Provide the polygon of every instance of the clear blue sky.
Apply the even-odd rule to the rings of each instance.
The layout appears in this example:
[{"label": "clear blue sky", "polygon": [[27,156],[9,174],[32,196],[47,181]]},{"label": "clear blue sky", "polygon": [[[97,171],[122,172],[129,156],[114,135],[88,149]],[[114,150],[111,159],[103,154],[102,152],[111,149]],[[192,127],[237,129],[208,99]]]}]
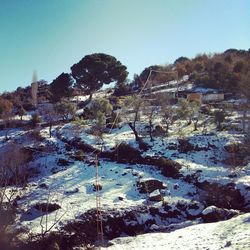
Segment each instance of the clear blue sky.
[{"label": "clear blue sky", "polygon": [[19,86],[26,86],[31,83],[33,70],[37,71],[38,79],[44,79],[50,82],[62,72],[70,72],[70,67],[87,54],[101,52],[113,55],[127,66],[131,79],[134,73],[140,73],[145,67],[156,64],[171,63],[180,56],[194,57],[197,53],[222,52],[229,48],[250,49],[250,0],[0,0],[0,92],[14,90]]}]

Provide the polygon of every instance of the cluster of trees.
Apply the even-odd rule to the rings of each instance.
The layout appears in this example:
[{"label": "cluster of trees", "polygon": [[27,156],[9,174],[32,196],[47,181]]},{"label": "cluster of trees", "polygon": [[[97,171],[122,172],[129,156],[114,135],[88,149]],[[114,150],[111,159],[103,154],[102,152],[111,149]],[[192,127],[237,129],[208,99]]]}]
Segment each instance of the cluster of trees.
[{"label": "cluster of trees", "polygon": [[185,75],[189,75],[189,80],[199,86],[222,89],[225,91],[235,93],[244,93],[250,100],[250,51],[242,50],[230,49],[222,53],[212,54],[200,54],[192,59],[185,57],[181,57],[175,60],[173,64],[163,66],[159,65],[155,65],[145,68],[139,75],[135,75],[131,85],[140,89],[146,81],[150,74],[150,85],[157,85],[179,78],[179,79]]},{"label": "cluster of trees", "polygon": [[250,51],[238,50],[234,49],[230,49],[223,53],[217,54],[206,54],[198,55],[193,59],[184,58],[180,58],[177,60],[175,62],[176,69],[179,71],[179,75],[188,74],[190,75],[190,79],[197,85],[210,88],[219,88],[229,92],[236,93],[239,91],[246,92],[242,90],[250,86]]},{"label": "cluster of trees", "polygon": [[73,91],[73,84],[74,88],[84,93],[89,95],[89,100],[91,100],[94,92],[102,88],[103,85],[112,83],[117,84],[121,86],[125,81],[128,75],[127,68],[119,61],[115,57],[102,53],[96,53],[94,54],[88,55],[81,59],[78,63],[74,64],[71,68],[71,74],[63,73],[54,80],[51,84],[51,88],[52,98],[55,102],[60,100],[63,98],[68,98],[72,95]]}]

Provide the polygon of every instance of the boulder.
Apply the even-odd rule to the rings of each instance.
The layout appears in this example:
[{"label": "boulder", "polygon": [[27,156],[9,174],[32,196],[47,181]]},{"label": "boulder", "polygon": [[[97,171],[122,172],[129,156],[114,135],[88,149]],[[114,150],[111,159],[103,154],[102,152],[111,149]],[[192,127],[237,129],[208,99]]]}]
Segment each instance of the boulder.
[{"label": "boulder", "polygon": [[39,187],[44,189],[48,189],[49,188],[47,184],[46,183],[43,183],[39,184]]},{"label": "boulder", "polygon": [[59,158],[57,162],[58,165],[61,166],[67,166],[73,163],[73,162],[67,160],[62,158]]},{"label": "boulder", "polygon": [[141,181],[137,182],[137,186],[139,190],[140,193],[151,193],[156,190],[159,189],[166,189],[167,187],[164,183],[156,179],[145,179],[147,180],[143,179],[145,180],[139,180]]},{"label": "boulder", "polygon": [[67,190],[65,191],[64,194],[69,195],[74,194],[79,192],[79,188],[73,188],[75,189]]},{"label": "boulder", "polygon": [[224,145],[224,149],[229,153],[237,153],[239,152],[241,147],[239,146],[242,146],[238,143],[226,143],[228,144]]},{"label": "boulder", "polygon": [[194,145],[190,143],[187,139],[178,139],[178,144],[179,142],[178,149],[180,153],[187,153],[193,150],[194,150]]},{"label": "boulder", "polygon": [[231,209],[227,209],[219,208],[215,206],[210,206],[208,207],[202,211],[202,217],[205,223],[215,222],[223,220],[226,220],[231,218],[234,216],[239,214],[239,211]]},{"label": "boulder", "polygon": [[47,213],[49,213],[61,208],[61,206],[55,203],[38,203],[34,205],[34,208],[39,211]]},{"label": "boulder", "polygon": [[154,201],[158,202],[163,200],[163,199],[162,195],[158,189],[156,190],[151,193],[150,192],[149,199],[150,201]]},{"label": "boulder", "polygon": [[201,182],[196,181],[198,182],[194,185],[207,192],[204,194],[204,200],[208,206],[214,205],[215,206],[222,208],[232,209],[236,209],[240,210],[244,208],[245,200],[240,191],[236,187],[234,183],[229,183],[225,185],[223,185],[216,183],[211,183],[207,181]]},{"label": "boulder", "polygon": [[93,191],[95,191],[100,190],[98,191],[102,190],[102,185],[100,184],[95,185],[97,184],[93,184]]}]

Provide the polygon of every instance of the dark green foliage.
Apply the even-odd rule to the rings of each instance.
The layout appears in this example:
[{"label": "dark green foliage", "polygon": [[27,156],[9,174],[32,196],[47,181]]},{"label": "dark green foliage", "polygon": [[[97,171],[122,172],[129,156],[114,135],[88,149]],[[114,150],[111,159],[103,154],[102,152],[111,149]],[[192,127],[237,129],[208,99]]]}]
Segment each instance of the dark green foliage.
[{"label": "dark green foliage", "polygon": [[52,100],[55,102],[59,101],[63,98],[69,98],[72,94],[73,90],[72,87],[73,81],[72,77],[68,74],[67,73],[63,73],[60,75],[54,80],[53,81],[50,86],[50,90],[52,94]]},{"label": "dark green foliage", "polygon": [[75,105],[69,102],[63,101],[65,102],[61,102],[57,103],[56,104],[54,108],[56,113],[65,121],[69,120],[72,116],[73,118],[75,114]]},{"label": "dark green foliage", "polygon": [[108,84],[112,82],[117,83],[124,82],[128,74],[126,66],[122,65],[120,61],[119,61],[114,57],[106,54],[100,53],[95,54],[87,55],[78,62],[71,67],[72,75],[76,81],[77,87],[78,87],[91,97],[92,93],[100,89],[104,84]]},{"label": "dark green foliage", "polygon": [[131,87],[130,85],[123,82],[122,83],[118,83],[115,88],[113,95],[116,96],[124,96],[129,94],[130,92],[131,94]]},{"label": "dark green foliage", "polygon": [[183,63],[189,61],[189,58],[181,56],[180,58],[179,56],[179,58],[175,60],[174,65],[178,64],[179,63]]}]

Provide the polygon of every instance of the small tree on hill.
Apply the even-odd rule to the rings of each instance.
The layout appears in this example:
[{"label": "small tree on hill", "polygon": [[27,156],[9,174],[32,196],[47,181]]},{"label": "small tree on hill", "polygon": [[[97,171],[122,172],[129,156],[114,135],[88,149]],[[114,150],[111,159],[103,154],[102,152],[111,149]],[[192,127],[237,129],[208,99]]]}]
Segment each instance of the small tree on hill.
[{"label": "small tree on hill", "polygon": [[39,112],[38,114],[37,112],[33,114],[31,120],[31,124],[34,126],[38,125],[37,124],[42,122],[42,119],[40,115],[39,116]]},{"label": "small tree on hill", "polygon": [[136,141],[138,142],[142,141],[142,140],[139,135],[136,127],[136,123],[139,119],[139,113],[142,106],[144,102],[144,101],[141,97],[137,96],[131,96],[125,101],[125,105],[128,106],[130,105],[132,107],[133,113],[134,114],[132,120],[133,121],[129,121],[128,119],[128,124],[131,129],[133,132],[135,136]]},{"label": "small tree on hill", "polygon": [[62,102],[56,103],[55,107],[54,107],[56,114],[60,116],[64,121],[68,121],[69,119],[74,117],[75,115],[76,108],[74,104],[64,101]]},{"label": "small tree on hill", "polygon": [[87,55],[78,62],[71,67],[72,75],[76,81],[76,85],[87,94],[89,94],[89,100],[93,99],[92,98],[92,94],[103,86],[103,84],[118,83],[124,82],[128,74],[125,66],[113,56],[101,53],[97,53],[95,54]]},{"label": "small tree on hill", "polygon": [[9,100],[1,98],[0,99],[0,117],[3,121],[5,128],[5,138],[7,141],[8,137],[8,133],[7,126],[10,120],[10,118],[12,115],[13,104]]},{"label": "small tree on hill", "polygon": [[159,102],[160,108],[161,106],[161,111],[163,118],[162,120],[163,122],[166,126],[166,134],[168,134],[169,129],[170,125],[173,121],[174,113],[174,111],[171,104],[169,96],[165,94],[161,93],[160,93],[156,95],[156,97]]},{"label": "small tree on hill", "polygon": [[225,115],[224,111],[215,111],[214,113],[214,117],[216,124],[217,122],[218,128],[219,129],[221,129],[221,124],[225,119]]},{"label": "small tree on hill", "polygon": [[52,134],[52,127],[57,120],[58,120],[58,115],[55,109],[55,105],[54,104],[51,104],[44,106],[42,110],[41,109],[41,113],[45,122],[47,122],[49,126],[49,135],[51,138]]},{"label": "small tree on hill", "polygon": [[23,107],[22,105],[18,110],[18,115],[20,116],[21,122],[23,120],[23,116],[26,115],[26,111]]},{"label": "small tree on hill", "polygon": [[201,116],[200,111],[201,103],[198,101],[191,101],[189,104],[189,114],[194,125],[194,131],[196,131],[198,126],[198,122],[199,122]]},{"label": "small tree on hill", "polygon": [[103,130],[106,126],[107,118],[110,117],[112,112],[113,108],[111,104],[107,99],[102,98],[100,99],[94,100],[92,104],[91,111],[93,115],[93,117],[96,121],[94,128],[95,131],[98,131],[99,135]]},{"label": "small tree on hill", "polygon": [[178,106],[179,104],[177,111],[176,109],[177,113],[177,116],[178,114],[179,118],[184,119],[188,121],[188,124],[192,123],[191,122],[190,116],[189,103],[186,99],[182,98],[181,97],[178,101]]}]

